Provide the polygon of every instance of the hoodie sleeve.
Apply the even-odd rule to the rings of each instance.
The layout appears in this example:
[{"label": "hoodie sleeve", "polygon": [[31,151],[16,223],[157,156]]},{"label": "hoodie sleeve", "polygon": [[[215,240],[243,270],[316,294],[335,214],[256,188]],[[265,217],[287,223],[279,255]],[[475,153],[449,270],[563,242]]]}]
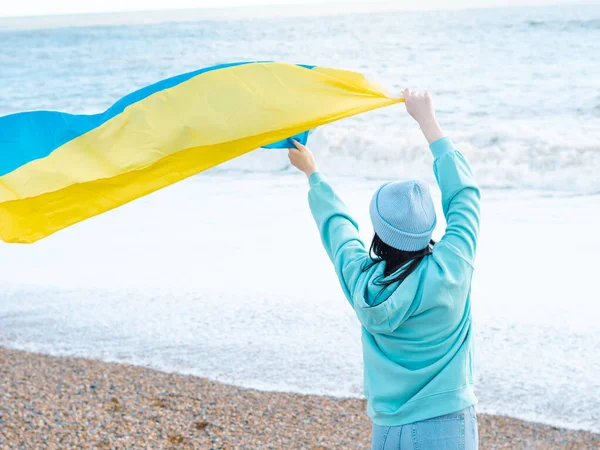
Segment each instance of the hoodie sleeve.
[{"label": "hoodie sleeve", "polygon": [[455,254],[472,266],[474,262],[480,223],[480,192],[472,176],[471,170],[464,157],[454,146],[451,140],[446,137],[433,142],[430,146],[434,159],[434,172],[442,194],[442,205],[447,224],[445,233],[440,242],[445,244]]},{"label": "hoodie sleeve", "polygon": [[345,205],[337,195],[321,173],[315,172],[309,178],[310,190],[308,196],[310,208],[319,230],[324,248],[333,264],[344,292],[351,305],[354,306],[352,298],[362,270],[363,264],[368,257],[368,253],[359,236],[357,224],[350,215]]}]

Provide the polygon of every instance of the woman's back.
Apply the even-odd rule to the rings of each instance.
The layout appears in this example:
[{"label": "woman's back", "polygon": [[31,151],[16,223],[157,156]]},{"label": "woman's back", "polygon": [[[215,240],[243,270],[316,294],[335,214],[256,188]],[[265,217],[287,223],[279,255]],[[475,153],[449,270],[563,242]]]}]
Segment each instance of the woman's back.
[{"label": "woman's back", "polygon": [[[379,263],[360,277],[352,301],[357,315],[363,327],[362,338],[364,361],[364,383],[369,415],[374,422],[383,426],[396,426],[438,416],[459,410],[477,403],[472,389],[473,377],[471,330],[470,280],[471,267],[458,258],[457,262],[463,266],[464,277],[457,278],[447,274],[436,259],[445,251],[443,245],[435,246],[433,254],[425,257],[416,269],[402,283],[388,286],[383,293],[376,280],[382,275],[384,263]],[[379,297],[374,307],[371,299]],[[435,402],[431,403],[430,396],[436,396]]]}]

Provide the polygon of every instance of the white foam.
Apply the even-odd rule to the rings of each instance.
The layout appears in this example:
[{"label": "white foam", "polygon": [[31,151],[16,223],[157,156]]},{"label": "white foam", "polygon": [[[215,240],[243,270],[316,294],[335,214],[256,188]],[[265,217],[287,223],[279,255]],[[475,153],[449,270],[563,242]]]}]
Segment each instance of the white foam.
[{"label": "white foam", "polygon": [[[543,124],[538,124],[539,129],[531,129],[533,123],[517,124],[508,121],[496,120],[489,128],[458,131],[452,135],[455,145],[466,155],[482,187],[498,189],[523,189],[544,190],[550,193],[568,192],[580,195],[600,193],[600,177],[597,172],[600,165],[600,145],[596,137],[600,135],[600,124],[582,124],[572,118],[568,124],[573,134],[565,137],[561,130],[543,128]],[[316,130],[311,136],[309,146],[330,175],[357,177],[380,180],[419,178],[430,182],[434,181],[431,169],[431,155],[426,149],[426,143],[418,127],[406,117],[397,117],[395,126],[387,126],[401,110],[397,108],[359,119],[351,119]],[[290,169],[286,151],[258,150],[218,167],[217,171],[277,172]],[[570,138],[575,134],[579,137],[575,141]]]}]

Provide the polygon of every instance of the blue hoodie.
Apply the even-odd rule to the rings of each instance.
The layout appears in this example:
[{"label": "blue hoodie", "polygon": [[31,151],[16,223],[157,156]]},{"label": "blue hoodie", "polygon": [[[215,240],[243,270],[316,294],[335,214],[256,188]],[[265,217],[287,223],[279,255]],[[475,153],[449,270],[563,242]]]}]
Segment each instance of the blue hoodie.
[{"label": "blue hoodie", "polygon": [[362,339],[364,366],[364,389],[368,404],[368,416],[379,426],[398,426],[458,411],[477,403],[473,388],[473,359],[470,292],[479,223],[479,207],[480,193],[472,177],[471,170],[461,153],[456,150],[449,138],[442,138],[429,145],[434,157],[434,170],[442,195],[442,205],[447,224],[444,236],[434,247],[431,255],[426,256],[414,272],[401,283],[393,283],[377,298],[382,288],[373,282],[384,274],[385,261],[378,263],[366,271],[361,270],[371,259],[358,233],[358,226],[322,174],[318,172],[310,176],[309,204],[319,229],[323,244],[334,266],[343,290],[362,325]]}]

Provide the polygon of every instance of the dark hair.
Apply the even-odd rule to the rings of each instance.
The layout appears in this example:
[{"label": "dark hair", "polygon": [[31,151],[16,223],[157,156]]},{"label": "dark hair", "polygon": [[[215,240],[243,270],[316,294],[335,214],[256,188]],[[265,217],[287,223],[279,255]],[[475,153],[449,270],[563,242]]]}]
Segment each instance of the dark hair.
[{"label": "dark hair", "polygon": [[[431,254],[435,241],[431,240],[427,246],[423,249],[415,251],[403,251],[390,246],[381,240],[382,239],[375,233],[369,252],[371,261],[362,268],[363,273],[382,261],[385,263],[383,277],[379,277],[373,282],[377,285],[382,287],[380,294],[391,284],[404,281],[419,265],[426,256]],[[397,271],[406,265],[397,275],[389,279],[383,280]]]}]

